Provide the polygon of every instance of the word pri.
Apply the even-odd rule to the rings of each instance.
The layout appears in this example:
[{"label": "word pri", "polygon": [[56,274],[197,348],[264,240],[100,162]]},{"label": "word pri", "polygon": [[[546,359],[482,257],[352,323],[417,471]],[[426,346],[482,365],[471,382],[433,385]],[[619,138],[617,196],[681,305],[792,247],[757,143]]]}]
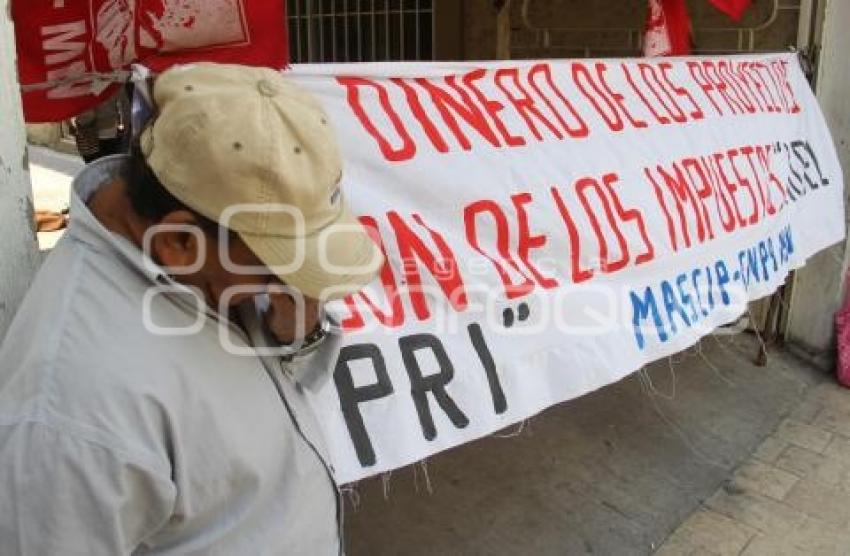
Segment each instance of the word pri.
[{"label": "word pri", "polygon": [[706,318],[718,307],[731,305],[732,301],[728,288],[736,283],[741,283],[745,289],[754,282],[768,284],[776,274],[785,271],[791,256],[795,251],[790,226],[786,226],[778,235],[775,242],[772,238],[767,238],[750,247],[739,251],[736,259],[737,268],[721,259],[712,264],[681,273],[672,279],[662,281],[656,286],[646,286],[640,293],[633,290],[629,293],[632,309],[632,320],[635,342],[641,350],[646,348],[646,340],[644,333],[648,330],[655,330],[659,342],[666,343],[679,333],[680,327],[691,328]]},{"label": "word pri", "polygon": [[[396,395],[396,387],[390,379],[384,356],[378,346],[372,343],[360,343],[345,346],[341,349],[334,369],[334,378],[344,419],[359,462],[363,466],[373,466],[376,462],[376,455],[361,412],[361,405],[376,400]],[[404,366],[409,379],[410,389],[409,394],[412,398],[424,438],[430,441],[437,437],[432,409],[442,410],[454,426],[460,430],[469,424],[469,419],[448,392],[446,387],[453,380],[455,368],[447,351],[439,337],[432,334],[414,334],[399,338],[398,344]],[[481,364],[481,370],[486,376],[494,414],[503,414],[507,409],[507,401],[497,373],[496,366],[479,324],[473,323],[467,327],[469,342]],[[355,387],[351,364],[357,361],[367,361],[373,373],[374,382]],[[431,352],[438,365],[438,372],[426,374],[417,357],[420,352]]]}]

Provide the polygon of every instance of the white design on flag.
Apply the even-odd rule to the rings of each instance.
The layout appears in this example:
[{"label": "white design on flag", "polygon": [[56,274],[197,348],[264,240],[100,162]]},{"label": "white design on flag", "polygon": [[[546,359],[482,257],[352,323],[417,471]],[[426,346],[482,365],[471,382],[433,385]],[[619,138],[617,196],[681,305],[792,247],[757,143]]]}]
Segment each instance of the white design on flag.
[{"label": "white design on flag", "polygon": [[99,7],[96,16],[96,41],[107,51],[110,68],[117,69],[123,67],[136,59],[136,53],[134,32],[135,0],[108,0]]},{"label": "white design on flag", "polygon": [[162,14],[148,13],[153,28],[160,38],[163,52],[192,49],[202,47],[231,45],[248,41],[247,31],[244,20],[243,0],[164,0]]},{"label": "white design on flag", "polygon": [[661,4],[661,0],[649,0],[648,8],[650,13],[644,37],[643,52],[644,56],[651,57],[668,55],[672,49],[665,14]]},{"label": "white design on flag", "polygon": [[137,59],[135,34],[138,30],[139,46],[164,52],[181,51],[204,47],[229,46],[247,43],[249,39],[244,19],[243,0],[107,0],[98,7],[96,14],[96,40],[107,52],[109,63],[114,70],[123,67]]}]

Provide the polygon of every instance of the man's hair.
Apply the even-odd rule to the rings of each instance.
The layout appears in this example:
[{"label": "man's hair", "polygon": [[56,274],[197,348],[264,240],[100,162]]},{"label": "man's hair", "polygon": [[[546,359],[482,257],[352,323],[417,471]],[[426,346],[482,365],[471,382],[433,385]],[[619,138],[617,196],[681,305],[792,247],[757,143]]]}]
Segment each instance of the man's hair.
[{"label": "man's hair", "polygon": [[200,227],[210,235],[217,236],[221,227],[218,223],[202,215],[179,200],[165,188],[148,164],[137,139],[131,144],[129,162],[123,177],[126,184],[126,190],[133,210],[139,215],[155,223],[159,222],[171,212],[183,210],[192,213],[197,220]]}]

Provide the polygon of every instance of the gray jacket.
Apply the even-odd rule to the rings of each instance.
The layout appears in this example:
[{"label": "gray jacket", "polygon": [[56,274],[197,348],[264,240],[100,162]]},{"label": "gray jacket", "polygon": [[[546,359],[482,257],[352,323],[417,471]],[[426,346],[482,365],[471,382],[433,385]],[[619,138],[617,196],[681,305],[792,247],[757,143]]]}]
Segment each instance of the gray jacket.
[{"label": "gray jacket", "polygon": [[0,551],[4,554],[331,554],[340,552],[339,500],[319,427],[304,391],[274,357],[235,355],[223,349],[218,333],[223,329],[237,347],[250,348],[256,340],[209,311],[202,314],[196,334],[164,335],[152,332],[145,319],[162,328],[186,327],[196,320],[197,308],[179,292],[154,295],[144,311],[145,295],[154,284],[176,286],[132,244],[106,230],[84,206],[93,191],[114,177],[125,159],[111,156],[87,167],[75,180],[69,230],[48,258],[34,282],[0,350]]}]

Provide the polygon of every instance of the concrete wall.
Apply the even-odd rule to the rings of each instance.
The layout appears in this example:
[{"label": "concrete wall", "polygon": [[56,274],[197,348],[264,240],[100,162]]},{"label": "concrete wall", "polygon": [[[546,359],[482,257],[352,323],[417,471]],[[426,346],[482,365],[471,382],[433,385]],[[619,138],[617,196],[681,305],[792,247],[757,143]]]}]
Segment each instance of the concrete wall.
[{"label": "concrete wall", "polygon": [[2,131],[0,135],[0,338],[1,340],[33,276],[38,264],[38,252],[32,214],[32,193],[28,175],[28,166],[26,156],[26,136],[22,116],[18,85],[12,23],[9,13],[9,0],[0,0],[0,113],[2,117]]},{"label": "concrete wall", "polygon": [[[843,299],[843,278],[848,264],[845,244],[841,243],[814,256],[804,268],[797,272],[791,300],[791,309],[786,336],[816,355],[832,356],[833,334],[833,315]],[[846,184],[850,176],[850,57],[850,34],[846,31],[850,20],[850,0],[831,0],[827,3],[821,38],[821,51],[817,72],[816,93],[830,128],[842,164]],[[845,189],[845,208],[847,205],[847,189]]]}]

